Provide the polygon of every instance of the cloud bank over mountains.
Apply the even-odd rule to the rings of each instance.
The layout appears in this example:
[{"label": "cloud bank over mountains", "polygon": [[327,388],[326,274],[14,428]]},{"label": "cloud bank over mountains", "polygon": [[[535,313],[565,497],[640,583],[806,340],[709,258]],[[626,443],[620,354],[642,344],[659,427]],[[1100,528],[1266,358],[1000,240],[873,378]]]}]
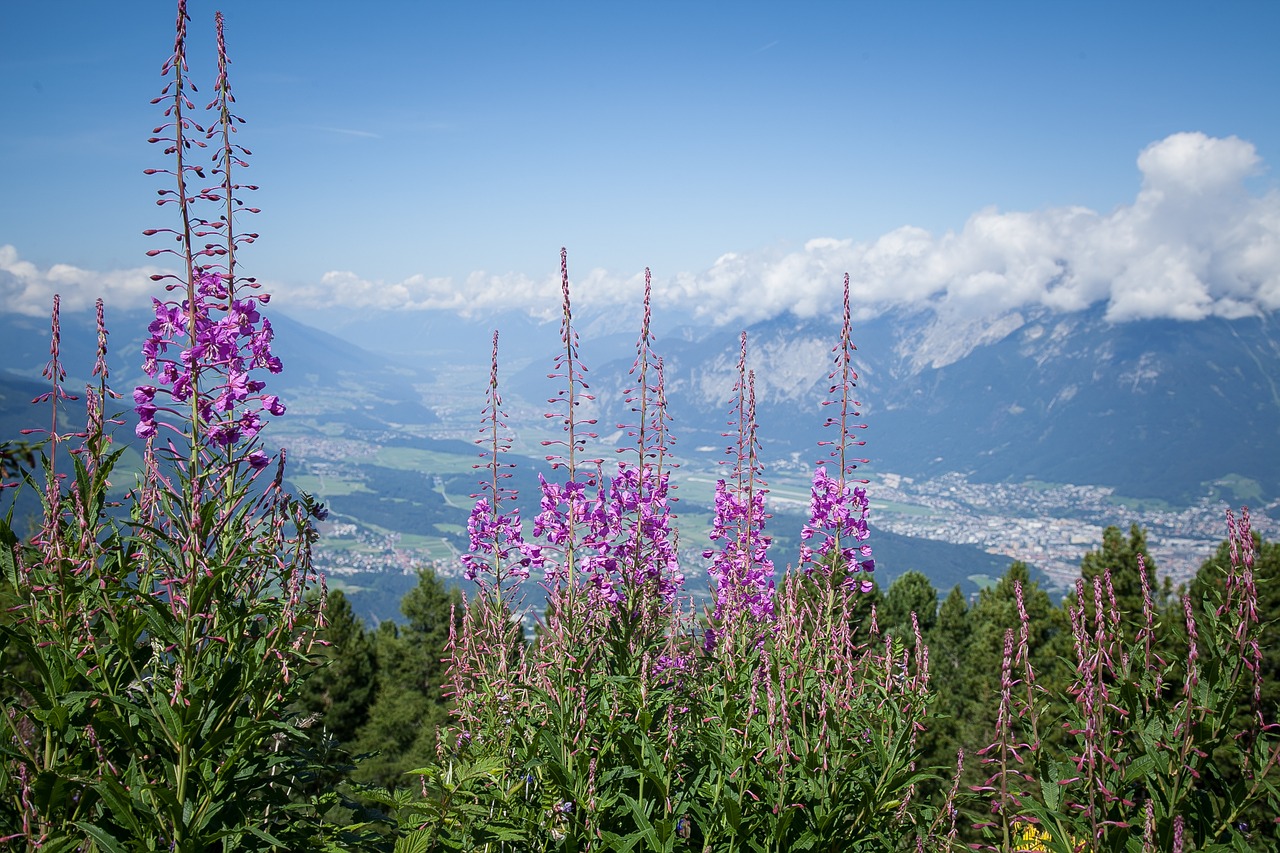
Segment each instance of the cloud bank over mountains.
[{"label": "cloud bank over mountains", "polygon": [[[1075,206],[1009,213],[990,208],[975,212],[960,230],[937,235],[911,225],[898,228],[871,242],[817,237],[793,252],[726,253],[704,272],[654,273],[654,298],[659,307],[691,312],[704,322],[746,324],[790,312],[803,317],[829,312],[838,299],[844,272],[850,273],[853,299],[864,318],[894,307],[931,307],[944,315],[980,317],[1033,306],[1072,312],[1103,302],[1109,320],[1235,318],[1280,309],[1280,189],[1252,192],[1249,182],[1265,168],[1252,144],[1236,137],[1216,138],[1200,133],[1177,133],[1150,145],[1137,156],[1142,182],[1133,202],[1106,213]],[[399,282],[372,281],[352,271],[330,271],[311,287],[286,287],[265,281],[283,307],[401,311],[442,310],[472,315],[514,309],[545,317],[559,315],[559,276],[474,272],[464,280],[416,275]],[[0,246],[0,299],[9,311],[47,315],[53,292],[61,292],[66,308],[88,307],[99,294],[115,306],[146,304],[154,289],[151,266],[99,273],[59,264],[43,271],[20,259],[14,246]],[[577,306],[592,309],[639,302],[643,275],[622,276],[605,270],[574,271],[570,246],[571,277]]]}]

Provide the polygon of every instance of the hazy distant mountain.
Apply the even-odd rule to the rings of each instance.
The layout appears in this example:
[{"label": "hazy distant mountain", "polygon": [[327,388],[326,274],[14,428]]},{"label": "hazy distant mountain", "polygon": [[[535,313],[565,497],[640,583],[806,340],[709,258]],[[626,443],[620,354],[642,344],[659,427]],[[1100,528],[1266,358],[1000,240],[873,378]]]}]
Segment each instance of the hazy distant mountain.
[{"label": "hazy distant mountain", "polygon": [[[870,472],[889,471],[925,478],[960,470],[972,481],[1039,480],[1113,486],[1122,495],[1188,503],[1224,477],[1234,491],[1221,496],[1257,505],[1280,496],[1280,343],[1273,317],[1193,322],[1151,321],[1109,324],[1098,310],[1066,315],[1013,313],[983,320],[943,318],[927,313],[887,315],[854,328]],[[547,377],[560,344],[558,323],[506,317],[464,320],[431,313],[353,320],[348,329],[379,346],[378,353],[276,313],[272,318],[286,372],[269,380],[291,409],[271,438],[299,448],[293,472],[330,501],[337,519],[463,547],[465,495],[475,488],[471,445],[428,436],[470,437],[476,427],[493,326],[503,330],[502,387],[514,428],[546,427],[540,413],[560,382]],[[767,458],[818,459],[832,347],[840,334],[836,318],[779,318],[748,328],[749,365],[757,374],[758,420]],[[736,330],[690,327],[671,330],[655,346],[664,359],[679,456],[721,458],[739,348]],[[0,314],[0,441],[43,419],[27,402],[47,387],[39,372],[48,358],[49,329],[45,320]],[[633,358],[635,334],[583,317],[581,348],[604,437],[627,415],[621,401]],[[983,553],[975,546],[881,536],[887,578],[892,567],[927,566],[942,586],[997,572],[1007,559]],[[150,316],[138,312],[110,314],[112,385],[125,392],[142,378],[137,354]],[[96,341],[92,315],[68,314],[62,318],[62,353],[72,392],[81,389],[92,368]],[[522,470],[524,493],[534,495],[533,470]],[[346,446],[370,448],[352,458]],[[354,441],[325,446],[331,436]],[[774,532],[786,538],[781,516]]]},{"label": "hazy distant mountain", "polygon": [[[923,476],[958,470],[983,481],[1027,478],[1114,486],[1123,495],[1184,500],[1203,496],[1209,483],[1231,474],[1255,483],[1265,499],[1280,497],[1280,334],[1273,317],[1187,322],[1160,320],[1111,324],[1097,310],[1065,315],[1012,313],[983,321],[942,319],[929,314],[886,315],[854,329],[871,469]],[[837,321],[782,319],[749,327],[749,367],[756,370],[759,432],[771,454],[816,457],[832,346],[839,338]],[[657,348],[665,359],[675,430],[685,448],[720,445],[736,379],[737,333],[726,330],[695,340],[659,341]],[[627,383],[628,358],[596,365],[585,343],[584,358],[593,365],[594,391],[615,401]]]},{"label": "hazy distant mountain", "polygon": [[[431,381],[430,370],[370,352],[347,341],[273,311],[268,313],[276,335],[272,348],[285,365],[280,375],[266,378],[271,392],[280,394],[289,407],[334,410],[377,402],[383,416],[396,409],[402,421],[429,425],[436,416],[423,405],[413,385]],[[0,381],[45,384],[40,373],[49,358],[50,322],[46,319],[0,313],[0,339],[3,358],[0,362]],[[140,351],[152,313],[139,311],[114,312],[108,311],[110,385],[126,395],[121,405],[128,404],[131,387],[144,381]],[[87,383],[95,362],[97,335],[93,313],[64,313],[61,318],[60,357],[67,374],[67,388],[74,394]],[[5,393],[0,399],[0,417],[13,416],[13,394]]]},{"label": "hazy distant mountain", "polygon": [[[922,476],[960,470],[977,480],[1034,479],[1114,486],[1122,495],[1182,500],[1203,495],[1208,484],[1232,474],[1267,500],[1280,496],[1280,340],[1274,316],[1188,322],[1153,320],[1111,324],[1097,309],[1073,314],[1015,312],[983,320],[947,318],[930,313],[888,314],[854,328],[871,469]],[[367,341],[383,322],[388,355],[378,354],[276,313],[277,349],[287,368],[271,382],[299,412],[364,412],[371,422],[429,425],[450,402],[433,372],[487,360],[491,328],[502,328],[505,395],[537,408],[557,387],[547,376],[558,345],[558,324],[516,317],[463,320],[433,313],[350,321]],[[815,457],[832,346],[839,334],[836,318],[800,319],[783,317],[749,327],[749,365],[756,371],[760,434],[770,455]],[[678,329],[656,344],[666,363],[670,403],[682,452],[720,445],[731,402],[738,348],[736,329]],[[625,411],[620,401],[634,353],[634,334],[614,333],[580,343],[593,391],[601,397],[603,434]],[[0,317],[5,356],[0,378],[38,382],[48,354],[48,321],[6,314]],[[122,389],[141,379],[137,353],[149,317],[144,312],[109,314],[113,383]],[[91,314],[69,314],[62,321],[63,358],[73,388],[88,378],[96,342]],[[403,346],[417,340],[421,358],[405,358]],[[7,394],[2,408],[10,415],[17,397]]]}]

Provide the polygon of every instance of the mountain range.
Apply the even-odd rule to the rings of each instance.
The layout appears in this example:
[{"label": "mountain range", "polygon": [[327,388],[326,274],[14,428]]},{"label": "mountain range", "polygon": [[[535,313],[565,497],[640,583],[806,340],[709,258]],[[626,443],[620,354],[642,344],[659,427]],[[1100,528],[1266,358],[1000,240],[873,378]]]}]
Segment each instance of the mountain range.
[{"label": "mountain range", "polygon": [[[1034,480],[1110,486],[1122,495],[1187,504],[1232,484],[1226,499],[1271,502],[1280,498],[1280,340],[1274,316],[1189,321],[1155,320],[1110,323],[1099,307],[1071,314],[1023,311],[982,318],[949,317],[937,312],[887,313],[853,327],[869,469],[925,477],[958,470],[978,482]],[[287,368],[273,383],[297,411],[347,414],[374,429],[389,423],[456,427],[455,438],[474,422],[484,387],[492,327],[501,329],[503,388],[516,420],[532,425],[556,386],[547,376],[558,344],[558,325],[521,315],[468,319],[432,312],[353,320],[351,341],[275,313],[276,347]],[[839,337],[838,317],[798,318],[786,315],[748,327],[748,367],[756,372],[757,418],[767,456],[811,458],[820,439],[832,347]],[[655,347],[664,360],[669,403],[682,453],[721,449],[736,375],[739,330],[684,324],[664,331]],[[7,438],[26,422],[25,402],[43,383],[39,372],[48,358],[48,321],[6,313],[0,316],[4,353],[0,375],[0,426]],[[602,424],[626,420],[622,399],[633,357],[636,332],[619,331],[615,328],[580,343]],[[135,311],[109,315],[114,383],[122,388],[141,379],[136,354],[150,315]],[[90,372],[96,340],[91,315],[63,314],[62,357],[73,390]]]},{"label": "mountain range", "polygon": [[[1267,510],[1280,498],[1280,342],[1273,315],[1230,320],[1109,322],[1100,308],[1066,315],[1026,310],[977,319],[930,312],[888,313],[853,326],[868,473],[931,479],[958,472],[970,482],[1085,484],[1110,487],[1118,495],[1184,506],[1212,497]],[[296,486],[319,492],[340,519],[374,536],[403,536],[443,560],[465,547],[466,494],[474,490],[472,446],[488,376],[493,327],[500,328],[501,392],[517,434],[517,452],[536,458],[548,427],[542,414],[559,381],[547,377],[560,344],[558,323],[517,315],[471,318],[429,313],[346,319],[339,336],[270,311],[285,372],[270,382],[291,410],[267,435],[290,447]],[[825,435],[821,425],[840,318],[787,316],[747,327],[748,366],[756,374],[757,418],[766,464],[792,471],[785,486],[794,494]],[[693,471],[714,472],[714,462],[723,459],[739,349],[739,330],[681,322],[661,328],[655,347],[664,361],[677,453]],[[27,403],[48,386],[39,374],[49,351],[48,321],[0,314],[0,440],[18,438],[18,430],[44,421]],[[581,346],[603,443],[622,439],[612,426],[631,417],[622,403],[637,339],[624,316],[581,316]],[[942,589],[999,572],[1002,559],[976,546],[880,535],[889,578],[908,567],[948,567],[934,581]],[[145,312],[110,312],[112,385],[123,390],[142,379],[137,355],[150,315]],[[62,356],[72,392],[83,385],[93,364],[96,338],[92,315],[62,316]],[[779,509],[778,535],[787,535],[803,505]],[[686,512],[706,497],[690,483]],[[523,474],[524,490],[534,493],[533,469]],[[396,614],[370,611],[375,620]]]},{"label": "mountain range", "polygon": [[[1182,322],[1161,319],[1110,324],[1099,308],[1072,314],[1016,312],[980,319],[922,313],[885,315],[853,327],[869,469],[926,478],[957,471],[978,482],[1031,480],[1109,486],[1121,495],[1186,504],[1215,493],[1229,500],[1274,501],[1280,497],[1280,338],[1274,316]],[[831,348],[839,339],[839,322],[833,318],[801,319],[786,316],[748,327],[748,367],[756,373],[758,429],[768,455],[813,457],[825,416],[821,405],[830,384]],[[738,332],[717,329],[701,335],[679,334],[659,342],[676,433],[687,447],[720,447],[737,377]],[[615,417],[632,359],[628,356],[594,366],[593,389]],[[538,365],[519,374],[515,386],[547,388]],[[590,345],[583,343],[584,358],[592,364]]]}]

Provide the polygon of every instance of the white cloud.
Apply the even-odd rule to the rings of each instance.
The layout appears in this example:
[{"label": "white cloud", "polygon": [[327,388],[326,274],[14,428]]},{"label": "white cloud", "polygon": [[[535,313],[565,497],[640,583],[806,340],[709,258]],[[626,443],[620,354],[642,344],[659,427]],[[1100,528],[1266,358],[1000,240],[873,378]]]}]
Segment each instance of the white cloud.
[{"label": "white cloud", "polygon": [[1212,315],[1236,317],[1280,309],[1280,193],[1250,194],[1245,183],[1262,165],[1253,145],[1237,138],[1212,138],[1199,133],[1179,133],[1146,147],[1137,160],[1144,179],[1134,201],[1106,215],[1077,206],[1026,212],[977,211],[960,230],[936,236],[916,227],[901,227],[868,244],[826,238],[811,240],[799,251],[783,255],[726,255],[704,273],[678,275],[663,294],[721,322],[752,322],[789,309],[803,316],[832,310],[844,271],[850,272],[853,299],[869,310],[926,303],[950,313],[980,316],[1032,305],[1070,312],[1103,301],[1113,321],[1160,317],[1194,320]]},{"label": "white cloud", "polygon": [[101,296],[108,305],[131,306],[149,303],[149,297],[159,290],[150,277],[163,271],[151,266],[103,272],[83,269],[65,264],[56,264],[43,271],[30,262],[21,260],[15,247],[0,244],[0,302],[6,311],[32,316],[49,316],[54,294],[61,294],[62,310],[77,311],[92,308],[95,300]]},{"label": "white cloud", "polygon": [[[1147,146],[1136,159],[1142,178],[1134,201],[1106,214],[1076,206],[1009,213],[990,208],[978,211],[958,230],[939,235],[904,225],[868,243],[820,236],[793,252],[767,251],[724,254],[703,272],[654,273],[654,297],[658,307],[692,313],[713,323],[746,324],[790,311],[806,317],[834,310],[845,271],[851,275],[851,294],[862,317],[896,306],[930,305],[955,316],[986,316],[1036,304],[1067,312],[1104,302],[1109,319],[1236,317],[1280,310],[1280,190],[1251,194],[1246,182],[1263,169],[1254,145],[1235,137],[1213,138],[1200,133],[1178,133]],[[555,273],[536,279],[521,273],[474,272],[463,280],[417,275],[395,283],[371,280],[349,271],[331,271],[309,287],[267,286],[286,305],[404,311],[435,309],[471,314],[520,308],[542,318],[555,318],[560,309],[560,279]],[[153,291],[149,267],[102,274],[59,265],[43,272],[20,260],[12,246],[0,248],[0,298],[23,313],[46,313],[52,292],[61,288],[68,305],[90,304],[96,294],[139,302]],[[575,305],[587,308],[637,304],[642,290],[642,275],[621,276],[594,269],[572,277]]]},{"label": "white cloud", "polygon": [[[472,272],[460,285],[451,278],[416,275],[396,283],[364,279],[351,271],[331,271],[323,275],[319,284],[313,287],[295,288],[279,294],[285,303],[324,308],[335,307],[398,311],[445,310],[469,316],[502,310],[524,310],[545,320],[559,316],[561,308],[561,280],[558,274],[535,279],[519,273],[493,274],[482,271]],[[643,275],[620,280],[601,269],[593,269],[584,276],[574,276],[571,282],[574,305],[589,307],[605,307],[620,303],[635,304],[643,292]]]}]

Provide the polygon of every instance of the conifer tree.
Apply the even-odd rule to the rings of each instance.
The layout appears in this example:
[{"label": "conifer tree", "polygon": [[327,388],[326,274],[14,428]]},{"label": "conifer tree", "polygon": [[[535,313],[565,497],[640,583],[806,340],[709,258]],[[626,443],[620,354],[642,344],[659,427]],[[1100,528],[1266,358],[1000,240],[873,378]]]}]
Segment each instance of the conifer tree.
[{"label": "conifer tree", "polygon": [[[1037,582],[1031,579],[1027,564],[1014,561],[998,583],[982,590],[972,605],[967,607],[959,587],[954,588],[939,610],[938,622],[929,634],[932,681],[938,697],[934,718],[924,740],[927,761],[936,766],[954,765],[957,749],[963,747],[970,757],[987,742],[995,724],[996,706],[991,697],[999,695],[1006,630],[1020,631],[1021,621],[1017,601],[1017,588],[1021,586],[1023,605],[1027,615],[1028,643],[1032,664],[1039,683],[1054,684],[1066,679],[1065,665],[1057,658],[1060,639],[1066,633],[1060,611]],[[983,770],[977,761],[966,762],[964,781],[968,786],[978,784]]]},{"label": "conifer tree", "polygon": [[879,621],[882,630],[886,630],[910,648],[916,646],[915,629],[912,623],[912,614],[914,613],[922,636],[928,634],[936,624],[938,613],[938,597],[936,589],[925,575],[919,571],[911,570],[902,574],[893,581],[885,595]]},{"label": "conifer tree", "polygon": [[389,621],[381,624],[374,639],[379,684],[367,719],[354,738],[351,751],[372,756],[360,764],[354,778],[394,788],[404,785],[403,773],[433,763],[436,753],[437,729],[447,721],[448,705],[443,689],[446,669],[443,663],[451,619],[462,613],[461,597],[456,590],[447,589],[430,568],[419,570],[419,584],[406,595],[400,607],[408,620],[403,627]]},{"label": "conifer tree", "polygon": [[960,716],[973,698],[966,695],[968,667],[966,651],[970,635],[969,604],[958,583],[940,606],[935,623],[925,636],[930,652],[930,668],[931,684],[939,700],[924,738],[926,761],[929,766],[943,767],[954,764],[958,748],[965,746],[960,739]]},{"label": "conifer tree", "polygon": [[374,645],[363,625],[353,611],[349,600],[341,590],[331,590],[327,596],[325,610],[326,625],[317,635],[324,644],[317,656],[317,669],[304,684],[298,710],[304,716],[318,715],[316,727],[339,744],[349,744],[366,720],[375,694],[377,664]]},{"label": "conifer tree", "polygon": [[[1081,576],[1088,583],[1109,569],[1116,606],[1127,638],[1133,639],[1142,626],[1143,594],[1138,563],[1140,557],[1144,561],[1148,578],[1151,580],[1153,601],[1158,611],[1165,611],[1173,601],[1171,581],[1166,577],[1162,582],[1156,583],[1156,565],[1147,548],[1145,531],[1134,522],[1126,538],[1119,527],[1113,526],[1106,528],[1100,549],[1086,554],[1081,562]],[[1092,602],[1086,600],[1086,611],[1092,619]]]}]

